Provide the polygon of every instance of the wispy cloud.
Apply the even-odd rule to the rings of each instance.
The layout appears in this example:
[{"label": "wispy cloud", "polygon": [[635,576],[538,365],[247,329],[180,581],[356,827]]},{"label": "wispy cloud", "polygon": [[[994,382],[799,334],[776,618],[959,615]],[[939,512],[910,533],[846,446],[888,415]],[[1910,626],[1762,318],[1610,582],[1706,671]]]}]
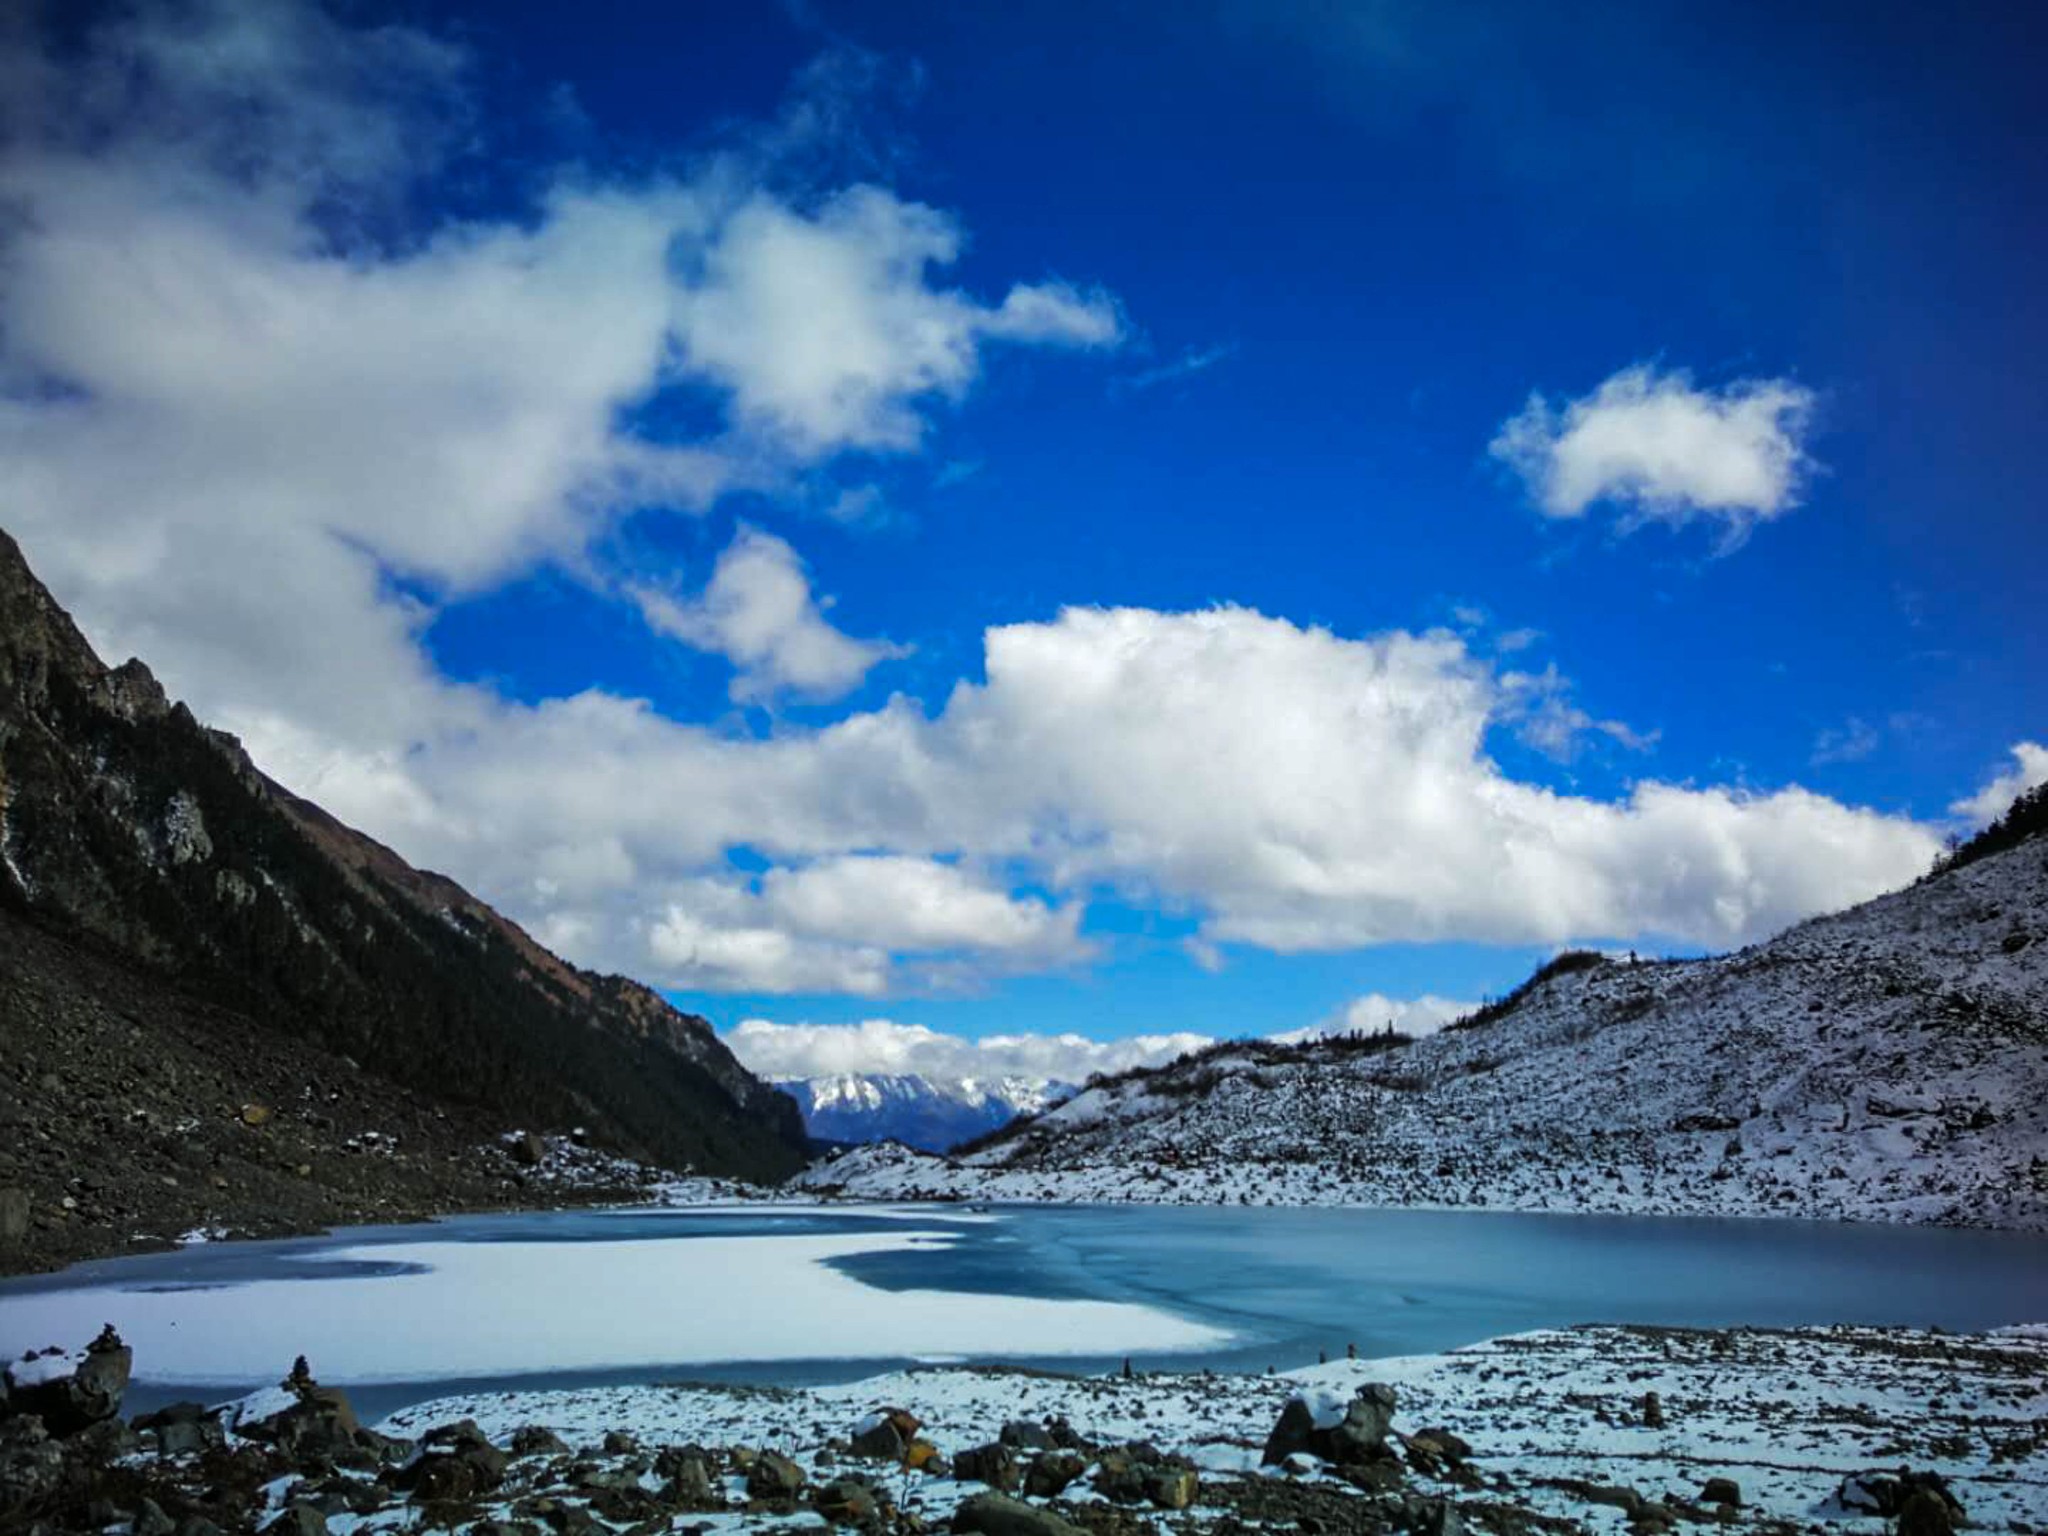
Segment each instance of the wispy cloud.
[{"label": "wispy cloud", "polygon": [[1824,728],[1816,735],[1809,761],[1815,767],[1862,761],[1877,752],[1881,738],[1879,730],[1859,717],[1851,716],[1840,725]]},{"label": "wispy cloud", "polygon": [[1226,343],[1203,348],[1188,347],[1172,360],[1152,368],[1119,376],[1112,380],[1111,387],[1114,392],[1140,392],[1193,377],[1235,356],[1238,350],[1235,343]]}]

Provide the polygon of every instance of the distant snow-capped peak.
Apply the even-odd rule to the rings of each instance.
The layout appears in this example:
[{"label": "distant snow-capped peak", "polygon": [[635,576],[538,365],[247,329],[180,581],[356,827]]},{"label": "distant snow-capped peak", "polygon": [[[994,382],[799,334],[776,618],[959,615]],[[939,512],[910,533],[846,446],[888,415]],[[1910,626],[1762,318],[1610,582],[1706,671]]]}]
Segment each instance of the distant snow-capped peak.
[{"label": "distant snow-capped peak", "polygon": [[942,1150],[996,1129],[1023,1113],[1035,1113],[1069,1096],[1072,1085],[1022,1076],[942,1078],[920,1074],[875,1072],[780,1078],[776,1083],[797,1100],[812,1136],[821,1140],[848,1142],[895,1140],[930,1150]]}]

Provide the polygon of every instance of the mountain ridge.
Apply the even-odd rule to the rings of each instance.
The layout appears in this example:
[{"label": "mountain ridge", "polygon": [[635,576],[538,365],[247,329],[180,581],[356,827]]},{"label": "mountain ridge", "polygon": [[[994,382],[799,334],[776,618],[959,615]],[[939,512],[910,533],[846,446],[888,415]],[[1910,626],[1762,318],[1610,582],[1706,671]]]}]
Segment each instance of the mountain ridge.
[{"label": "mountain ridge", "polygon": [[514,1127],[583,1132],[592,1143],[652,1164],[763,1179],[781,1178],[802,1164],[802,1124],[794,1102],[745,1071],[703,1019],[682,1013],[638,982],[581,971],[447,876],[423,870],[260,773],[233,736],[205,727],[137,660],[106,667],[6,534],[0,531],[0,903],[57,938],[141,968],[187,997],[331,1052],[401,1087]]},{"label": "mountain ridge", "polygon": [[1227,1043],[1168,1066],[1102,1079],[1049,1113],[1015,1123],[954,1160],[864,1148],[808,1170],[801,1183],[857,1196],[1395,1205],[1893,1220],[2048,1229],[2048,837],[2033,835],[2005,849],[1956,861],[1900,890],[1717,958],[1629,963],[1596,956],[1551,968],[1465,1025],[1413,1042]]}]

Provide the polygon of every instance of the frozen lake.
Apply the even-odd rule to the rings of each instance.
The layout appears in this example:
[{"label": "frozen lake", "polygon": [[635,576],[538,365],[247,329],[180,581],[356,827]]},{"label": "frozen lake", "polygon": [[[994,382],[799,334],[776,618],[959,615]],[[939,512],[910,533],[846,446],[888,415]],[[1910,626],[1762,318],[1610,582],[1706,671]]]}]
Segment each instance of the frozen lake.
[{"label": "frozen lake", "polygon": [[1100,1371],[1131,1357],[1139,1367],[1292,1368],[1355,1345],[1366,1356],[1430,1352],[1529,1328],[1592,1322],[1688,1325],[1890,1323],[1965,1331],[2048,1318],[2048,1238],[2020,1234],[1846,1224],[1400,1211],[1111,1207],[726,1208],[482,1216],[279,1242],[210,1245],[80,1266],[62,1274],[0,1282],[0,1354],[84,1341],[110,1321],[137,1347],[138,1405],[275,1383],[299,1352],[373,1414],[454,1389],[684,1379],[824,1382],[921,1361],[1011,1362]]}]

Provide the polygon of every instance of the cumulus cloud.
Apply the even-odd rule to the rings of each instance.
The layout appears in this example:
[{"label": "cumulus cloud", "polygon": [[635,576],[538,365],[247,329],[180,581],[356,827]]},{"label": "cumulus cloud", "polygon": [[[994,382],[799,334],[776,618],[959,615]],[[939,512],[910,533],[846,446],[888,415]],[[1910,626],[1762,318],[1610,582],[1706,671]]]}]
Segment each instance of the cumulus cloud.
[{"label": "cumulus cloud", "polygon": [[[1525,943],[1649,936],[1725,944],[1900,883],[1934,853],[1928,829],[1791,788],[1768,795],[1646,781],[1618,800],[1562,795],[1505,774],[1487,749],[1493,732],[1529,728],[1529,692],[1447,633],[1344,636],[1236,607],[1196,613],[1082,609],[986,632],[982,674],[933,707],[905,697],[820,727],[781,726],[761,738],[679,721],[600,689],[527,703],[440,677],[421,637],[447,595],[489,590],[548,561],[580,572],[621,509],[689,514],[735,489],[784,487],[839,453],[912,452],[997,346],[1106,347],[1123,333],[1113,300],[1056,282],[1024,283],[989,301],[939,283],[962,239],[955,219],[873,185],[797,192],[756,158],[724,156],[662,177],[545,176],[523,217],[408,225],[415,181],[466,142],[462,54],[407,30],[347,31],[304,4],[135,10],[74,66],[32,54],[7,60],[17,121],[0,158],[0,451],[9,466],[8,526],[103,651],[143,654],[203,716],[241,734],[264,768],[422,863],[449,870],[578,960],[696,989],[877,995],[1085,959],[1084,903],[1104,891],[1194,914],[1199,945],[1305,950],[1438,938]],[[740,688],[829,693],[867,670],[879,644],[839,634],[788,548],[745,535],[701,595],[673,601],[672,626],[740,663]],[[638,408],[666,389],[709,390],[722,425],[689,441],[658,435]],[[1602,726],[1590,711],[1539,727],[1569,736]]]},{"label": "cumulus cloud", "polygon": [[[1447,633],[1348,638],[1236,608],[1189,613],[1074,608],[1047,623],[998,627],[985,636],[985,682],[960,684],[936,715],[902,699],[824,727],[750,740],[663,719],[644,704],[593,693],[531,707],[497,706],[488,727],[437,737],[403,760],[307,759],[286,777],[377,830],[397,823],[404,846],[439,866],[463,871],[522,914],[579,914],[594,942],[577,956],[693,985],[762,986],[767,964],[710,963],[697,925],[884,952],[946,946],[1010,967],[1068,960],[1080,901],[1103,889],[1197,913],[1199,942],[1292,952],[1441,939],[1526,944],[1657,938],[1708,945],[1736,944],[1904,883],[1927,868],[1938,846],[1930,829],[1792,787],[1766,794],[1645,781],[1617,801],[1563,794],[1507,776],[1485,748],[1490,731],[1516,728],[1520,703],[1488,664]],[[698,877],[742,846],[777,867],[733,894]],[[870,956],[834,959],[858,994],[882,985]],[[663,913],[670,935],[654,953],[644,943],[647,912]],[[1020,871],[1063,899],[1015,896]],[[289,754],[289,738],[263,738],[266,753]]]},{"label": "cumulus cloud", "polygon": [[1397,1033],[1419,1038],[1436,1033],[1445,1026],[1473,1012],[1479,1004],[1427,994],[1411,999],[1396,998],[1374,991],[1352,1000],[1331,1021],[1271,1036],[1277,1043],[1290,1044],[1350,1034],[1374,1034],[1391,1027]]},{"label": "cumulus cloud", "polygon": [[1017,898],[976,878],[958,865],[902,856],[851,856],[822,860],[801,868],[771,870],[763,879],[763,897],[786,925],[802,933],[833,939],[865,939],[898,951],[933,952],[955,949],[1033,954],[1048,958],[1077,951],[1078,905],[1055,908],[1039,898]]},{"label": "cumulus cloud", "polygon": [[1796,507],[1807,460],[1803,444],[1815,401],[1812,391],[1788,379],[1740,381],[1717,390],[1696,387],[1687,374],[1639,364],[1613,375],[1589,394],[1557,408],[1539,394],[1504,424],[1490,446],[1490,453],[1520,476],[1537,506],[1551,518],[1579,518],[1596,502],[1611,502],[1628,509],[1628,521],[1680,524],[1702,517],[1722,521],[1737,536],[1754,521],[1776,518]]},{"label": "cumulus cloud", "polygon": [[908,654],[907,649],[884,642],[853,640],[826,620],[801,560],[786,540],[743,526],[718,560],[707,588],[695,598],[682,600],[641,584],[630,589],[649,624],[659,632],[730,659],[737,669],[730,691],[735,700],[761,699],[786,691],[821,700],[835,698],[858,686],[876,663]]},{"label": "cumulus cloud", "polygon": [[810,459],[844,448],[904,451],[919,446],[926,430],[921,401],[959,398],[978,373],[980,346],[986,339],[1091,348],[1116,342],[1121,327],[1111,300],[1061,284],[1017,285],[994,307],[930,285],[927,268],[954,262],[963,240],[957,222],[937,210],[900,200],[882,187],[858,186],[839,193],[814,212],[801,212],[763,194],[732,211],[701,256],[702,279],[676,295],[676,328],[687,366],[729,388],[740,421]]},{"label": "cumulus cloud", "polygon": [[972,1039],[886,1019],[872,1019],[853,1024],[827,1025],[748,1019],[724,1035],[726,1042],[749,1069],[774,1080],[860,1073],[915,1074],[946,1081],[1011,1077],[1079,1084],[1090,1075],[1164,1063],[1214,1042],[1206,1035],[1186,1033],[1137,1036],[1113,1041],[1097,1041],[1073,1034],[1014,1034]]},{"label": "cumulus cloud", "polygon": [[[783,490],[832,453],[915,448],[927,407],[959,399],[977,379],[987,345],[1108,346],[1119,332],[1112,300],[1056,283],[1019,285],[994,303],[931,281],[962,240],[954,217],[865,184],[814,199],[757,149],[717,153],[674,173],[610,176],[568,168],[539,176],[530,206],[504,216],[418,222],[438,176],[479,133],[466,108],[467,54],[416,29],[349,29],[302,0],[125,9],[62,62],[11,37],[9,134],[0,156],[0,450],[9,464],[8,525],[101,646],[145,655],[205,715],[270,713],[359,744],[399,742],[457,709],[416,643],[439,600],[490,589],[549,561],[575,571],[623,511],[696,513],[732,489]],[[813,625],[784,625],[755,676],[831,684],[857,657]],[[662,433],[638,407],[669,390],[709,391],[724,424],[690,439]]]},{"label": "cumulus cloud", "polygon": [[1950,807],[1951,813],[1963,819],[1974,828],[1986,826],[2000,818],[2022,794],[2048,781],[2048,747],[2032,741],[2022,741],[2009,749],[2015,766],[1991,779],[1976,794],[1956,801]]},{"label": "cumulus cloud", "polygon": [[750,893],[738,886],[697,880],[686,889],[687,902],[673,902],[648,932],[648,955],[669,984],[699,990],[779,994],[799,992],[876,996],[886,989],[890,972],[890,956],[878,946],[810,941],[773,924]]},{"label": "cumulus cloud", "polygon": [[648,934],[648,949],[660,975],[674,985],[709,991],[878,995],[906,980],[923,990],[947,990],[1020,969],[1045,970],[1082,961],[1094,951],[1079,933],[1080,902],[1055,907],[1039,898],[1012,894],[955,864],[909,856],[830,857],[799,866],[773,868],[752,879],[702,878],[677,882]]}]

